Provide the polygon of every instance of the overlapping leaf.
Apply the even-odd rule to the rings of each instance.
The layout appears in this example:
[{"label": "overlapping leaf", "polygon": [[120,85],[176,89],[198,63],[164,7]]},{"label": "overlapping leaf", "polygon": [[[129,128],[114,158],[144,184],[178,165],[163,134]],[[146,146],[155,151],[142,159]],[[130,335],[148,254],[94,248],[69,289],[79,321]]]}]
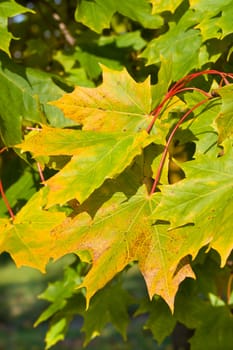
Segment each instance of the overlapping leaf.
[{"label": "overlapping leaf", "polygon": [[147,0],[141,0],[136,2],[136,4],[134,0],[129,0],[126,2],[119,2],[112,0],[95,0],[93,1],[83,0],[78,4],[75,15],[75,19],[80,22],[87,26],[93,30],[99,33],[105,28],[109,28],[111,19],[113,14],[117,12],[134,20],[137,21],[143,25],[148,28],[157,28],[162,25],[163,22],[160,16],[151,14],[151,8]]},{"label": "overlapping leaf", "polygon": [[36,122],[34,123],[46,122],[46,116],[50,121],[51,125],[60,126],[69,125],[70,121],[66,118],[63,117],[63,113],[53,106],[47,104],[47,100],[60,97],[63,91],[57,86],[54,83],[48,74],[31,69],[26,69],[23,67],[12,62],[4,53],[0,53],[0,85],[1,89],[0,100],[0,129],[1,136],[5,143],[9,146],[21,141],[22,135],[22,125],[23,121]]},{"label": "overlapping leaf", "polygon": [[70,162],[59,172],[46,182],[50,189],[48,197],[48,207],[57,204],[64,204],[69,200],[75,198],[82,202],[97,188],[107,179],[116,177],[119,174],[132,162],[135,157],[141,153],[143,148],[154,141],[154,137],[149,136],[146,132],[136,133],[108,133],[87,131],[54,129],[46,128],[29,136],[25,142],[19,146],[24,150],[32,152],[35,156],[42,155],[74,155]]},{"label": "overlapping leaf", "polygon": [[[200,16],[188,10],[176,25],[172,21],[169,25],[169,31],[151,41],[143,52],[141,56],[147,59],[147,64],[159,64],[161,54],[166,59],[172,60],[173,64],[173,70],[172,79],[176,80],[187,74],[192,69],[197,66],[199,53],[202,41],[199,31],[191,28],[200,21]],[[192,42],[192,46],[190,46],[190,42]]]},{"label": "overlapping leaf", "polygon": [[69,252],[90,251],[93,259],[93,267],[85,278],[81,286],[86,288],[87,292],[86,296],[88,305],[91,297],[118,273],[124,269],[130,262],[137,261],[140,269],[145,279],[150,297],[152,297],[155,293],[160,295],[164,298],[171,308],[173,308],[174,296],[181,281],[188,276],[194,277],[189,265],[184,261],[177,269],[177,265],[182,257],[179,252],[179,248],[183,240],[182,236],[175,234],[171,235],[167,231],[167,225],[162,223],[154,225],[154,221],[151,216],[158,202],[157,196],[148,197],[143,187],[138,193],[129,200],[122,194],[115,194],[97,213],[93,220],[85,213],[80,214],[72,220],[54,230],[54,259]]},{"label": "overlapping leaf", "polygon": [[185,163],[183,167],[188,178],[174,185],[161,187],[162,195],[162,199],[155,211],[156,218],[170,221],[172,228],[188,224],[194,224],[194,226],[187,226],[182,229],[190,233],[190,238],[193,237],[193,242],[191,247],[186,246],[189,253],[193,254],[195,242],[199,244],[199,248],[203,245],[208,243],[218,251],[222,259],[223,266],[233,247],[233,242],[231,237],[232,227],[232,220],[231,216],[232,210],[233,180],[233,172],[232,161],[233,151],[230,142],[226,147],[224,155],[218,158],[214,155],[198,157],[198,160]]}]

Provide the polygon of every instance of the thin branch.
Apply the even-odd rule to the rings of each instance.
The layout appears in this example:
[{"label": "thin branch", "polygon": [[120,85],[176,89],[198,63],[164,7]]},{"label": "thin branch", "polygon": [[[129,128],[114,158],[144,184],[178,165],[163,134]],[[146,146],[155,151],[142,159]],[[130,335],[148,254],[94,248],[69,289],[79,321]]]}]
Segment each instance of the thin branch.
[{"label": "thin branch", "polygon": [[0,192],[2,196],[3,200],[10,215],[13,221],[15,218],[15,216],[12,210],[8,200],[6,196],[3,188],[2,182],[0,179]]},{"label": "thin branch", "polygon": [[4,152],[6,149],[7,151],[7,147],[6,146],[1,149],[0,150],[0,154]]},{"label": "thin branch", "polygon": [[[50,11],[52,14],[52,18],[54,19],[58,26],[66,41],[70,46],[74,46],[76,41],[76,40],[72,35],[64,22],[61,17],[57,12],[53,6],[51,4],[44,0],[39,0],[41,1],[34,1],[34,5],[39,9],[39,7],[40,3],[41,3],[47,7]],[[41,10],[40,12],[42,12]]]},{"label": "thin branch", "polygon": [[233,278],[233,271],[232,271],[229,277],[227,287],[227,302],[229,303],[231,295],[232,286]]},{"label": "thin branch", "polygon": [[39,162],[37,162],[37,166],[41,181],[44,182],[45,180],[42,170],[41,166]]},{"label": "thin branch", "polygon": [[74,46],[76,41],[75,39],[69,31],[66,25],[62,20],[60,16],[57,12],[53,12],[52,15],[52,16],[54,19],[58,24],[58,26],[61,32],[65,38],[65,39],[70,46]]},{"label": "thin branch", "polygon": [[171,133],[165,146],[162,156],[154,182],[151,190],[150,195],[152,195],[155,191],[159,181],[162,171],[165,161],[168,151],[169,146],[176,132],[179,127],[190,114],[197,108],[208,101],[211,98],[208,98],[203,100],[198,103],[184,114],[177,123]]}]

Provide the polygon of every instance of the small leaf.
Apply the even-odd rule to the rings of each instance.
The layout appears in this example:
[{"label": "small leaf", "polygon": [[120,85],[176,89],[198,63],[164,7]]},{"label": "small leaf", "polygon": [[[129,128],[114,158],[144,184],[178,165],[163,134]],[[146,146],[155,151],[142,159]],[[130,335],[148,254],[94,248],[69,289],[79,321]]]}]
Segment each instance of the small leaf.
[{"label": "small leaf", "polygon": [[126,291],[122,289],[121,285],[118,283],[114,284],[108,285],[94,296],[87,311],[83,315],[84,319],[84,323],[82,328],[82,332],[85,332],[85,339],[84,346],[88,344],[92,339],[101,334],[104,327],[109,323],[113,324],[120,333],[125,341],[127,328],[129,322],[128,307],[132,300],[130,296]]},{"label": "small leaf", "polygon": [[140,305],[138,310],[136,311],[135,316],[140,315],[144,313],[149,313],[148,319],[145,324],[143,328],[151,330],[152,333],[155,340],[160,344],[163,342],[166,337],[170,335],[176,323],[176,319],[173,316],[168,306],[163,299],[155,297],[151,302],[144,300]]},{"label": "small leaf", "polygon": [[41,322],[45,321],[55,314],[60,310],[61,310],[66,306],[68,298],[72,296],[76,287],[81,283],[77,271],[68,266],[65,271],[64,277],[61,281],[57,281],[49,284],[47,288],[43,293],[39,295],[39,298],[51,302],[49,306],[40,316],[37,320],[34,325],[35,326],[39,325]]}]

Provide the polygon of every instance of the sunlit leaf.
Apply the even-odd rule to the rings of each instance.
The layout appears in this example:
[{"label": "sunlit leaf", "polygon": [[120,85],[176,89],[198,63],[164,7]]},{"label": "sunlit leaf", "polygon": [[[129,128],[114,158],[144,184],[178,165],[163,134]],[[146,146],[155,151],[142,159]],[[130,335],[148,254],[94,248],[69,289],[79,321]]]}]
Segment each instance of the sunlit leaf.
[{"label": "sunlit leaf", "polygon": [[125,70],[120,72],[111,70],[103,67],[103,83],[98,87],[94,89],[90,88],[76,87],[72,93],[66,94],[59,100],[52,103],[62,109],[65,116],[83,125],[83,129],[110,131],[124,131],[129,130],[134,131],[146,127],[148,123],[148,117],[151,110],[151,95],[149,78],[144,82],[139,84],[134,81]]},{"label": "sunlit leaf", "polygon": [[193,273],[187,261],[183,261],[177,269],[177,265],[181,258],[179,251],[179,247],[182,243],[182,237],[174,236],[167,232],[168,225],[161,223],[154,225],[154,221],[151,216],[157,204],[156,196],[149,197],[142,188],[138,193],[129,200],[125,201],[125,197],[121,194],[117,194],[98,211],[94,219],[88,218],[88,215],[84,213],[79,215],[74,219],[54,231],[55,244],[54,248],[54,252],[58,251],[60,256],[64,252],[90,250],[93,261],[93,267],[85,278],[81,286],[86,288],[87,292],[86,296],[88,305],[91,297],[118,273],[124,269],[130,262],[137,261],[140,269],[145,279],[150,297],[156,294],[161,295],[169,305],[172,310],[174,299],[178,286],[184,278],[188,276],[193,277]]},{"label": "sunlit leaf", "polygon": [[189,252],[193,251],[195,245],[194,241],[200,245],[204,245],[208,243],[213,247],[217,249],[222,259],[223,266],[233,247],[233,243],[231,238],[232,226],[231,213],[233,180],[232,173],[232,158],[233,152],[231,146],[226,149],[226,154],[218,158],[215,155],[198,157],[198,160],[187,162],[182,166],[188,178],[174,185],[161,187],[162,195],[162,199],[155,211],[156,217],[165,220],[169,220],[172,228],[188,224],[194,224],[194,226],[184,226],[183,230],[189,232],[191,237],[195,238],[190,246]]},{"label": "sunlit leaf", "polygon": [[[186,74],[191,70],[197,65],[199,52],[202,42],[201,37],[199,31],[192,28],[192,27],[199,22],[198,16],[194,13],[188,11],[179,21],[177,24],[171,22],[169,25],[169,31],[159,37],[154,39],[148,44],[146,48],[140,56],[147,59],[147,65],[160,63],[160,54],[166,59],[172,60],[173,66],[173,70],[172,79],[177,80]],[[190,47],[190,42],[193,44]]]},{"label": "sunlit leaf", "polygon": [[[131,133],[98,133],[90,131],[85,131],[54,129],[45,128],[43,131],[39,131],[28,138],[24,143],[20,145],[23,150],[31,151],[35,156],[42,155],[55,155],[59,154],[74,155],[70,162],[57,174],[45,182],[50,190],[48,197],[48,206],[59,203],[64,203],[70,199],[77,198],[79,202],[83,202],[87,197],[107,179],[116,177],[129,165],[137,155],[141,154],[142,149],[154,141],[154,137],[150,136],[145,132],[135,134]],[[39,143],[42,147],[37,147]]]},{"label": "sunlit leaf", "polygon": [[150,0],[153,6],[153,8],[152,12],[155,13],[160,13],[164,11],[169,11],[174,12],[177,7],[182,3],[182,0]]}]

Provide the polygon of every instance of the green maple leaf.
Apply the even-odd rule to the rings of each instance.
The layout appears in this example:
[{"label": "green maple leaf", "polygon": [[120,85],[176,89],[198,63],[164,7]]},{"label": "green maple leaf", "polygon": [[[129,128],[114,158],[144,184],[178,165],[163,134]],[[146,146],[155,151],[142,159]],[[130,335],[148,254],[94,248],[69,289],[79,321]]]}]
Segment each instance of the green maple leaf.
[{"label": "green maple leaf", "polygon": [[93,30],[99,33],[105,28],[109,28],[111,19],[114,13],[118,12],[119,13],[141,23],[147,28],[157,28],[163,24],[161,16],[151,14],[151,9],[150,5],[147,0],[141,0],[136,2],[136,4],[134,0],[129,0],[126,2],[119,2],[112,0],[93,0],[95,1],[82,0],[78,5],[75,14],[75,19],[80,22],[87,26]]},{"label": "green maple leaf", "polygon": [[225,2],[226,4],[222,9],[221,17],[217,19],[217,24],[221,29],[223,36],[225,36],[232,33],[232,28],[231,21],[232,23],[232,18],[233,10],[232,12],[233,1],[231,0],[232,1],[227,1]]},{"label": "green maple leaf", "polygon": [[[165,59],[172,60],[173,65],[172,68],[172,79],[177,80],[188,73],[192,69],[197,66],[199,53],[202,41],[199,31],[192,28],[195,24],[199,23],[200,19],[193,11],[187,11],[183,17],[179,19],[178,23],[169,22],[169,30],[165,33],[149,42],[145,50],[144,50],[140,56],[147,59],[147,65],[155,64],[159,64],[161,54]],[[193,44],[190,46],[190,41]],[[180,64],[181,60],[183,64]]]},{"label": "green maple leaf", "polygon": [[147,300],[143,300],[140,305],[134,316],[140,315],[148,312],[149,316],[144,326],[144,329],[150,329],[155,339],[159,344],[163,342],[166,337],[170,335],[176,323],[176,319],[173,316],[168,306],[162,298],[156,297],[151,301]]},{"label": "green maple leaf", "polygon": [[188,224],[194,224],[194,226],[185,226],[179,230],[185,231],[190,234],[190,240],[187,240],[184,251],[195,256],[200,248],[210,242],[210,246],[218,250],[222,260],[223,266],[233,247],[232,234],[232,214],[233,176],[233,162],[232,164],[233,151],[230,141],[225,147],[225,154],[218,158],[214,154],[200,156],[197,160],[188,162],[182,165],[187,177],[187,178],[177,184],[165,186],[161,186],[162,195],[162,199],[154,213],[155,217],[165,220],[169,220],[171,224],[171,228],[182,226]]},{"label": "green maple leaf", "polygon": [[121,284],[117,283],[115,284],[109,285],[104,288],[100,291],[93,297],[89,308],[83,314],[84,319],[84,323],[81,330],[85,333],[85,339],[84,346],[88,344],[92,339],[101,334],[101,332],[105,326],[109,323],[113,324],[123,337],[126,341],[126,333],[129,320],[128,307],[132,301],[132,299],[128,293],[122,289]]},{"label": "green maple leaf", "polygon": [[36,326],[43,322],[47,320],[65,307],[68,303],[68,299],[72,297],[74,291],[78,284],[78,278],[77,271],[68,266],[65,271],[63,280],[59,280],[53,283],[50,283],[45,291],[39,295],[39,298],[51,302],[51,304],[40,316],[37,320],[34,325]]},{"label": "green maple leaf", "polygon": [[187,276],[194,277],[193,273],[187,261],[183,261],[177,268],[177,266],[183,256],[180,255],[179,248],[183,241],[182,237],[175,232],[170,235],[167,231],[168,225],[161,223],[155,224],[151,216],[158,202],[157,195],[149,196],[143,187],[139,192],[128,200],[122,193],[117,193],[98,210],[93,220],[85,212],[78,215],[72,220],[67,221],[61,228],[57,227],[54,231],[54,258],[59,257],[69,252],[80,252],[88,250],[91,254],[93,262],[92,268],[85,278],[81,286],[87,289],[86,297],[88,305],[91,297],[118,273],[124,269],[130,262],[137,261],[140,269],[145,279],[150,297],[155,294],[159,294],[164,298],[171,308],[173,308],[174,298],[178,287],[182,280]]},{"label": "green maple leaf", "polygon": [[0,84],[1,88],[0,101],[0,134],[6,145],[13,145],[22,140],[22,125],[23,121],[37,123],[45,122],[47,116],[52,126],[59,126],[69,125],[70,121],[66,118],[64,118],[62,113],[59,109],[47,104],[47,100],[61,96],[63,92],[52,80],[50,74],[28,68],[25,68],[20,65],[16,64],[9,59],[5,53],[0,52]]},{"label": "green maple leaf", "polygon": [[[209,307],[206,313],[199,314],[205,321],[195,330],[195,335],[191,338],[190,342],[193,350],[203,350],[209,347],[214,350],[222,349],[231,350],[233,341],[233,335],[232,331],[233,325],[233,320],[232,315],[228,307],[224,306],[217,307]],[[208,333],[208,340],[205,338]]]},{"label": "green maple leaf", "polygon": [[134,158],[141,153],[143,148],[154,141],[154,137],[149,135],[144,131],[136,134],[124,132],[120,133],[109,133],[89,131],[68,130],[44,128],[43,130],[33,133],[26,138],[25,142],[17,146],[26,151],[31,151],[35,156],[44,155],[73,155],[71,161],[66,164],[64,168],[46,182],[50,190],[48,196],[48,207],[58,203],[63,204],[69,200],[75,198],[82,202],[97,188],[101,186],[106,179],[113,178],[120,174],[126,167],[130,165]]}]

